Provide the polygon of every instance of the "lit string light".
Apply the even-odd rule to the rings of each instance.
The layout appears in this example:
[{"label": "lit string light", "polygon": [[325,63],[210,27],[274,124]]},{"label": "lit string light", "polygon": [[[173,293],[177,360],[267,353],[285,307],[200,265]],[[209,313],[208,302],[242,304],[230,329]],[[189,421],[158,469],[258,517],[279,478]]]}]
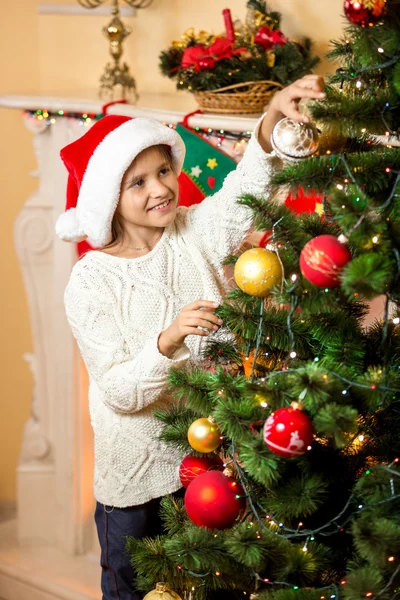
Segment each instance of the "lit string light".
[{"label": "lit string light", "polygon": [[[89,125],[94,122],[99,120],[105,116],[103,113],[90,113],[70,112],[66,110],[52,111],[44,109],[39,109],[35,111],[31,110],[25,111],[25,114],[39,121],[45,121],[48,126],[55,124],[57,119],[62,118],[67,118],[76,120],[83,125]],[[222,147],[225,140],[234,141],[235,143],[233,147],[234,151],[238,148],[242,149],[248,143],[253,131],[237,132],[226,131],[222,129],[215,130],[211,128],[207,128],[193,127],[192,130],[202,135],[205,139],[216,138],[216,147]],[[163,123],[171,128],[175,129],[176,125],[167,123]]]},{"label": "lit string light", "polygon": [[[300,530],[287,527],[279,521],[279,527],[273,534],[278,535],[286,539],[314,538],[316,534],[326,537],[329,537],[343,531],[348,522],[353,519],[353,513],[346,517],[340,524],[338,523],[346,513],[356,497],[356,493],[352,493],[341,511],[330,520],[323,525],[313,530],[307,529]],[[247,490],[246,497],[249,503],[251,509],[261,528],[271,534],[271,530],[263,521],[259,513],[266,514],[266,509],[260,503],[257,498],[253,499],[249,491],[250,486],[244,471],[240,464],[237,461],[234,441],[232,439],[232,452],[231,457],[236,468],[239,480],[242,485],[243,489]],[[391,494],[389,497],[369,504],[358,505],[356,515],[376,506],[388,503],[400,498],[400,494]],[[396,458],[389,466],[381,465],[377,465],[373,470],[384,470],[390,473],[396,477],[400,478],[400,473],[390,468],[399,461]],[[269,514],[266,519],[271,523],[274,523],[274,517]],[[324,531],[330,528],[334,524],[336,529],[329,531]],[[372,469],[366,472],[366,475],[371,473]],[[283,531],[286,533],[279,533],[279,528]]]}]

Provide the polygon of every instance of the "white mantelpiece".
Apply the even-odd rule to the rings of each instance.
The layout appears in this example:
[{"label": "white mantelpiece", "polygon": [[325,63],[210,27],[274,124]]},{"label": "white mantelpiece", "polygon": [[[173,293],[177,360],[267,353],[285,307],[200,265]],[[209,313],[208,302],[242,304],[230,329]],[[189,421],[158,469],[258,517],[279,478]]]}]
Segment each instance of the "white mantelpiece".
[{"label": "white mantelpiece", "polygon": [[[26,202],[15,224],[15,242],[28,300],[33,341],[33,354],[25,357],[34,375],[31,417],[25,426],[18,470],[18,508],[16,533],[10,523],[0,530],[0,599],[5,600],[19,600],[28,596],[33,600],[96,600],[100,599],[98,558],[93,527],[92,462],[92,437],[87,406],[85,374],[64,313],[63,294],[76,255],[74,246],[62,242],[54,236],[54,222],[63,209],[65,200],[66,172],[59,157],[60,149],[82,135],[86,129],[81,120],[72,118],[57,118],[52,126],[27,116],[24,122],[33,135],[33,145],[39,167],[34,176],[38,178],[38,189]],[[180,122],[186,114],[195,110],[193,99],[188,95],[164,97],[144,95],[137,107],[119,103],[110,107],[108,113],[136,116],[150,116],[163,122],[174,124]],[[102,113],[102,102],[93,99],[46,95],[42,96],[0,96],[0,107],[29,111],[44,109],[50,112]],[[189,126],[239,132],[253,130],[256,119],[208,115],[194,115],[189,122]],[[64,578],[63,564],[67,573]]]}]

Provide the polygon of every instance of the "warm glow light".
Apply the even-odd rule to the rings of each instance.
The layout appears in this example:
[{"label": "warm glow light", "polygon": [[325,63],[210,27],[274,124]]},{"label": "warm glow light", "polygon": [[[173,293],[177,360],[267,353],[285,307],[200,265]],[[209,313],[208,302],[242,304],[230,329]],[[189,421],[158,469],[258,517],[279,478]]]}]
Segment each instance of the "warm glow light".
[{"label": "warm glow light", "polygon": [[360,435],[358,438],[360,442],[363,442],[364,440],[364,435]]},{"label": "warm glow light", "polygon": [[389,558],[388,556],[388,561],[391,562],[392,562],[396,559],[395,558],[394,556],[390,556]]}]

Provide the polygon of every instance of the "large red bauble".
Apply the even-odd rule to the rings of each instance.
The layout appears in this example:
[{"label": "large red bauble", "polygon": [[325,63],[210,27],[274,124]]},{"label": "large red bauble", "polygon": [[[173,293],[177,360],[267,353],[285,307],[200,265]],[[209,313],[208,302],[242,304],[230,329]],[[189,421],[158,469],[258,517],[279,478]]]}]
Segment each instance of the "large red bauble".
[{"label": "large red bauble", "polygon": [[179,469],[179,474],[182,485],[187,488],[192,481],[198,476],[204,473],[214,470],[223,470],[223,461],[218,455],[212,454],[208,454],[205,456],[198,457],[193,455],[189,455],[184,458]]},{"label": "large red bauble", "polygon": [[319,287],[325,287],[330,288],[337,287],[340,283],[339,277],[341,272],[344,267],[351,259],[351,255],[347,247],[334,236],[330,235],[321,235],[312,239],[306,244],[301,252],[300,259],[300,268],[303,275],[311,283]]},{"label": "large red bauble", "polygon": [[264,425],[264,440],[271,451],[280,456],[286,458],[290,458],[303,455],[311,444],[313,437],[313,432],[312,423],[305,412],[296,408],[288,407],[277,410],[269,416]]},{"label": "large red bauble", "polygon": [[220,530],[232,527],[237,519],[244,512],[246,504],[245,493],[240,483],[233,479],[226,476],[221,471],[211,471],[198,476],[192,481],[187,489],[184,501],[187,514],[191,521],[197,526]]},{"label": "large red bauble", "polygon": [[363,0],[345,0],[344,5],[344,13],[347,18],[352,24],[366,27],[375,24],[383,16],[384,10],[384,2],[377,1],[377,6],[373,9],[369,9],[365,7]]}]

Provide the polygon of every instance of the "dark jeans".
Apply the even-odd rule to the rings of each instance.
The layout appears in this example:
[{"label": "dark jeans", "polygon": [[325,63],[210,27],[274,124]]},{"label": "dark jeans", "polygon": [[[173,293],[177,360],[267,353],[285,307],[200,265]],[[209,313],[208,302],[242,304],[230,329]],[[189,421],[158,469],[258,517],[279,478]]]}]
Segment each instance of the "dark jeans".
[{"label": "dark jeans", "polygon": [[[138,539],[162,534],[162,528],[159,513],[161,498],[158,498],[142,505],[125,508],[116,508],[97,503],[95,514],[95,519],[101,550],[101,561],[102,573],[101,578],[102,600],[142,600],[142,594],[133,591],[135,584],[135,572],[130,563],[130,558],[125,547],[127,535]],[[211,593],[206,597],[210,600],[243,600],[243,594],[229,590],[219,590]],[[184,496],[184,488],[173,494],[179,498]]]},{"label": "dark jeans", "polygon": [[133,591],[135,576],[134,570],[130,563],[130,558],[125,548],[127,535],[138,539],[148,536],[154,536],[162,533],[161,523],[159,515],[160,497],[142,505],[125,508],[116,508],[97,503],[95,514],[95,519],[101,550],[101,561],[102,573],[101,578],[102,600],[141,600],[142,595]]}]

